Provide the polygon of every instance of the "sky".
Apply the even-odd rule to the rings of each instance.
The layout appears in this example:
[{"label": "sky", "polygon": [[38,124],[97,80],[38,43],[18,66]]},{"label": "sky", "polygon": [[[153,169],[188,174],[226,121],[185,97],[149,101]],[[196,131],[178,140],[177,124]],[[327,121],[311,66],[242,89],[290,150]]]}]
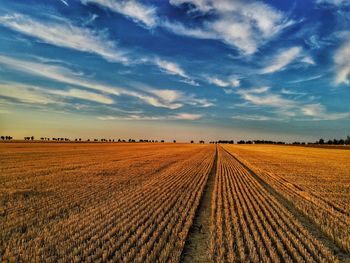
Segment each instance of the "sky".
[{"label": "sky", "polygon": [[243,1],[237,0],[38,0],[15,1],[0,0],[0,134],[21,138],[25,136],[47,137],[118,138],[181,140],[258,139],[313,141],[319,138],[345,138],[350,132],[350,0]]}]

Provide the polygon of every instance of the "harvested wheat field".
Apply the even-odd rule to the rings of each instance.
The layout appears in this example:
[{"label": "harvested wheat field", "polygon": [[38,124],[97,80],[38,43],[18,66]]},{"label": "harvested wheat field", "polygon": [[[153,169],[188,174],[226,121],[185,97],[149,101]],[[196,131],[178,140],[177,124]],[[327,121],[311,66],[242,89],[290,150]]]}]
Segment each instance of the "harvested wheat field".
[{"label": "harvested wheat field", "polygon": [[0,143],[0,227],[0,261],[50,262],[245,262],[350,262],[350,221],[349,217],[350,183],[350,152],[342,150],[283,146],[179,144],[159,143]]}]

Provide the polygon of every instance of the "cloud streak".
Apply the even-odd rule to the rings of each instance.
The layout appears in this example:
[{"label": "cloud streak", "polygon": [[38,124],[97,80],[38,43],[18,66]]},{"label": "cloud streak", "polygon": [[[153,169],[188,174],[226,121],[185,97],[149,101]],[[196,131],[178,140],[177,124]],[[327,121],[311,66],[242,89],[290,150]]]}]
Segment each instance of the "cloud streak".
[{"label": "cloud streak", "polygon": [[273,57],[270,64],[265,67],[261,70],[261,74],[270,74],[285,69],[285,67],[296,59],[300,54],[302,50],[300,47],[294,47],[287,49],[283,50]]},{"label": "cloud streak", "polygon": [[190,36],[195,38],[212,39],[216,39],[221,41],[232,47],[236,48],[246,55],[250,55],[256,52],[260,45],[270,40],[285,28],[295,23],[287,19],[283,13],[264,3],[256,1],[238,1],[216,0],[209,0],[205,1],[199,0],[170,0],[171,4],[178,7],[188,3],[189,13],[197,13],[201,15],[212,15],[216,18],[204,21],[202,26],[197,28],[186,27],[178,22],[172,23],[168,21],[162,25],[172,32],[181,35]]},{"label": "cloud streak", "polygon": [[335,83],[337,84],[341,84],[343,83],[349,85],[350,83],[349,77],[350,75],[350,40],[349,40],[343,44],[336,52],[334,57],[334,61],[336,66],[336,71],[337,69]]},{"label": "cloud streak", "polygon": [[107,8],[115,12],[123,15],[137,23],[138,23],[144,26],[152,28],[152,27],[156,26],[157,22],[157,18],[156,9],[154,6],[147,6],[138,1],[134,0],[125,0],[121,1],[107,0],[81,0],[82,3],[87,4],[96,4],[105,8]]},{"label": "cloud streak", "polygon": [[[261,88],[246,89],[244,90],[242,89],[236,92],[236,93],[240,95],[242,99],[251,104],[261,107],[274,108],[278,110],[276,112],[277,116],[273,120],[283,120],[287,118],[293,118],[297,120],[306,117],[310,120],[326,120],[331,121],[349,118],[350,114],[348,112],[340,113],[334,113],[328,112],[325,106],[319,103],[314,103],[312,104],[283,97],[283,94],[291,96],[292,95],[298,96],[301,94],[287,91],[283,88],[281,94],[271,92],[270,87],[259,87]],[[240,119],[253,120],[270,120],[271,116],[267,118],[261,117],[254,118],[259,115],[248,115]],[[235,119],[239,119],[240,117],[234,116]]]},{"label": "cloud streak", "polygon": [[21,14],[9,14],[0,16],[0,24],[6,27],[49,44],[57,46],[90,53],[98,55],[111,62],[120,62],[124,63],[128,62],[128,59],[124,51],[123,51],[117,47],[116,43],[108,39],[105,33],[94,31],[76,26],[72,24],[67,20],[53,21],[40,21]]},{"label": "cloud streak", "polygon": [[201,99],[197,98],[192,95],[186,95],[181,92],[173,90],[149,89],[144,87],[142,91],[136,90],[132,90],[122,87],[102,84],[93,80],[86,80],[78,76],[73,72],[67,68],[48,64],[28,61],[5,56],[0,56],[0,64],[10,68],[24,73],[49,79],[55,81],[77,86],[97,91],[103,94],[108,94],[116,96],[124,95],[136,98],[146,103],[155,107],[174,109],[181,108],[185,104],[202,107],[211,106],[210,102],[205,99]]}]

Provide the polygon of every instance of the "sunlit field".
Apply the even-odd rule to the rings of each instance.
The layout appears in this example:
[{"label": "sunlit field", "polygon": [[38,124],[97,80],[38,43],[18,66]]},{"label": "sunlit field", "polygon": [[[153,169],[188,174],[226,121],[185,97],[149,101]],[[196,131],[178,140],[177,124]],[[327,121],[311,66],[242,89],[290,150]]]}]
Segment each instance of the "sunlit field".
[{"label": "sunlit field", "polygon": [[0,199],[1,231],[0,255],[2,261],[51,262],[91,261],[100,262],[323,262],[348,261],[350,256],[350,222],[349,218],[350,182],[350,152],[345,150],[312,148],[289,146],[241,145],[220,145],[163,143],[0,143]]}]

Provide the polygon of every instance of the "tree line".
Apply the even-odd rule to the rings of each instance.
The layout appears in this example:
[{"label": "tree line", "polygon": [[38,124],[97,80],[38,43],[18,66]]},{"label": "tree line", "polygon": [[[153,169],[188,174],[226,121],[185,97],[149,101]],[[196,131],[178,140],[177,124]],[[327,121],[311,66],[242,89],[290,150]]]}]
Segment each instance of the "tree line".
[{"label": "tree line", "polygon": [[[315,142],[303,142],[295,141],[291,143],[287,143],[282,141],[262,140],[240,140],[235,143],[240,144],[275,144],[282,145],[286,144],[299,145],[304,145],[308,144],[313,145],[350,145],[350,136],[348,136],[344,139],[330,139],[326,140],[321,138]],[[142,139],[136,140],[131,138],[127,140],[123,139],[108,139],[104,138],[96,139],[98,138],[92,139],[88,139],[84,141],[82,138],[76,138],[72,140],[68,138],[62,137],[54,137],[50,138],[46,137],[41,137],[40,140],[43,141],[68,142],[72,141],[77,142],[112,142],[127,143],[125,142],[133,143],[137,142],[144,143],[157,143],[159,142],[163,143],[166,141],[162,140],[146,139]],[[210,141],[209,144],[233,144],[236,142],[233,140],[220,140],[216,141]],[[5,141],[9,141],[14,138],[11,136],[0,136],[1,140]],[[27,136],[23,138],[26,141],[34,141],[36,137],[32,136]],[[203,144],[206,142],[203,140],[199,140],[198,143]],[[190,142],[192,144],[196,142],[192,139]],[[176,143],[176,140],[173,140],[173,143]]]}]

